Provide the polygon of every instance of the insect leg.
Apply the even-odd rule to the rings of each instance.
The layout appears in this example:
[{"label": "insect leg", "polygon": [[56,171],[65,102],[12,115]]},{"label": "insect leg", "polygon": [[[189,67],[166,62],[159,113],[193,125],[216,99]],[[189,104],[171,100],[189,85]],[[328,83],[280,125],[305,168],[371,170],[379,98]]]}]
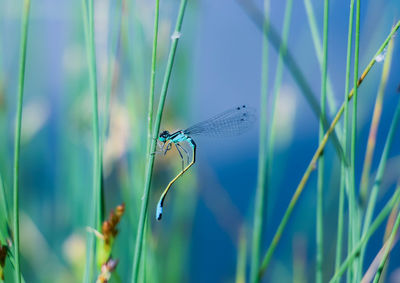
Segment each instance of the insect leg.
[{"label": "insect leg", "polygon": [[182,154],[178,146],[180,145],[177,143],[174,144],[180,156],[182,163],[182,172],[184,169],[184,159]]},{"label": "insect leg", "polygon": [[187,157],[187,164],[189,164],[189,159],[190,157],[188,151],[178,143],[176,145],[185,152],[185,153]]}]

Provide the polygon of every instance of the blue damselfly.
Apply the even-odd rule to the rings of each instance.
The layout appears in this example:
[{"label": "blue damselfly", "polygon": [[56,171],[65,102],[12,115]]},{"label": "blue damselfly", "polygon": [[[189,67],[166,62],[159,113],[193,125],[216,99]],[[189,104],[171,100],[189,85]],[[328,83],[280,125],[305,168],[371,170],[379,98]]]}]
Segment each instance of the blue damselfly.
[{"label": "blue damselfly", "polygon": [[[175,181],[195,163],[196,153],[196,144],[193,139],[194,136],[204,135],[214,137],[232,137],[242,134],[249,129],[255,120],[255,112],[253,108],[249,108],[245,104],[228,110],[202,122],[196,124],[184,130],[179,130],[173,133],[166,131],[161,132],[158,138],[162,145],[162,152],[165,154],[174,145],[180,155],[182,162],[182,171],[172,180],[170,182],[162,194],[157,206],[156,217],[158,221],[162,218],[163,206],[165,198],[170,188]],[[180,143],[187,142],[190,146],[192,150],[192,160],[189,164],[189,153]],[[186,154],[188,166],[184,167],[185,160],[182,154]]]}]

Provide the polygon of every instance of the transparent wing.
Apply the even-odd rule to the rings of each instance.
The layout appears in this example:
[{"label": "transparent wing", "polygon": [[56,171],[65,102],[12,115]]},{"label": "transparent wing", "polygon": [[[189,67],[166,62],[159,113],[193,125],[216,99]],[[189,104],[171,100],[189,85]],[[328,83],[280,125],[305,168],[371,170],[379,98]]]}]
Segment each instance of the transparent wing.
[{"label": "transparent wing", "polygon": [[223,137],[236,136],[241,134],[248,130],[254,122],[256,117],[254,109],[245,105],[242,105],[226,111],[215,116],[209,119],[202,122],[196,124],[183,131],[187,136],[203,135],[214,137]]}]

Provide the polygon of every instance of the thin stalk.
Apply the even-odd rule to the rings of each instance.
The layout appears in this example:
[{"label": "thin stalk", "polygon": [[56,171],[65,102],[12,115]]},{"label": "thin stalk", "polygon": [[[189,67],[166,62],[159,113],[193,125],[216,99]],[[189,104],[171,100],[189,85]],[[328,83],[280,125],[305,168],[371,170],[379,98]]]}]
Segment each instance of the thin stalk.
[{"label": "thin stalk", "polygon": [[[358,240],[359,234],[360,225],[359,220],[359,208],[357,200],[355,196],[356,188],[356,176],[355,169],[356,155],[357,133],[357,120],[358,98],[358,87],[354,87],[354,92],[353,106],[352,121],[351,143],[350,154],[350,165],[351,181],[349,191],[352,194],[353,198],[348,200],[351,201],[351,212],[352,216],[351,223],[351,230],[349,230],[352,238],[352,245],[354,246]],[[354,85],[358,85],[357,84],[359,69],[359,52],[360,30],[360,0],[356,0],[356,10],[355,33],[355,39],[354,62],[354,68],[353,81]],[[354,273],[357,277],[361,272],[357,271],[358,267],[356,263],[353,268]]]},{"label": "thin stalk", "polygon": [[284,22],[282,32],[282,45],[280,46],[277,65],[275,73],[275,78],[273,91],[272,96],[272,103],[270,119],[270,126],[268,136],[268,153],[266,162],[267,166],[267,186],[269,186],[270,178],[272,175],[272,170],[274,158],[274,153],[275,141],[277,132],[276,127],[276,114],[277,104],[281,87],[283,74],[283,69],[284,57],[288,51],[287,46],[290,28],[292,11],[293,2],[292,0],[288,0],[286,5],[284,17]]},{"label": "thin stalk", "polygon": [[[308,21],[311,32],[314,47],[316,54],[317,60],[318,60],[321,72],[323,71],[323,48],[321,42],[313,8],[312,5],[311,0],[304,0],[307,16]],[[334,114],[337,108],[337,103],[335,98],[333,89],[331,81],[328,74],[327,77],[327,104],[329,108],[330,114]]]},{"label": "thin stalk", "polygon": [[[147,142],[146,155],[151,155],[150,149],[152,138],[153,112],[155,85],[157,54],[158,38],[159,16],[159,0],[156,0],[155,4],[154,19],[153,39],[152,56],[151,70],[150,81],[149,95],[148,114],[148,123]],[[150,232],[149,219],[145,218],[145,231],[143,242],[142,252],[146,250],[147,242],[147,238]],[[147,276],[146,277],[147,271],[146,256],[144,253],[143,260],[144,264],[143,265],[143,282],[146,282]]]},{"label": "thin stalk", "polygon": [[[0,175],[0,212],[6,221],[6,226],[9,227],[10,223],[9,212],[9,208],[7,199],[6,190],[1,173]],[[0,234],[1,236],[1,232],[0,230]]]},{"label": "thin stalk", "polygon": [[150,154],[149,150],[151,143],[151,139],[153,120],[153,106],[154,102],[155,82],[156,69],[157,53],[158,35],[159,17],[159,0],[156,0],[155,7],[154,25],[153,36],[152,62],[151,69],[150,88],[149,93],[148,116],[148,127],[147,138],[148,140],[147,145],[147,149],[146,154]]},{"label": "thin stalk", "polygon": [[[358,87],[354,87],[353,110],[352,128],[351,149],[351,169],[353,178],[352,179],[352,185],[355,189],[355,163],[356,147],[357,125],[357,113],[358,91]],[[357,85],[358,76],[359,60],[359,48],[360,26],[360,0],[357,0],[356,11],[356,17],[355,40],[354,63],[354,85]]]},{"label": "thin stalk", "polygon": [[[347,94],[350,88],[350,71],[351,61],[352,39],[353,22],[354,8],[354,0],[351,0],[350,6],[349,21],[348,29],[346,70],[345,85],[345,90],[344,97],[345,95],[344,106],[344,120],[342,142],[344,153],[347,157],[348,131],[349,126],[348,117],[348,99],[346,99]],[[349,168],[342,161],[341,166],[341,177],[340,190],[338,214],[338,227],[337,242],[336,251],[335,272],[339,268],[341,260],[343,232],[344,214],[344,192],[346,187],[347,181],[348,172]],[[349,223],[350,226],[350,220]]]},{"label": "thin stalk", "polygon": [[141,209],[139,219],[138,232],[137,230],[135,249],[132,272],[132,282],[136,283],[138,277],[142,247],[144,225],[147,213],[147,209],[149,196],[150,186],[154,163],[154,156],[153,152],[155,152],[157,142],[157,138],[160,126],[165,101],[170,79],[175,56],[179,39],[181,35],[181,31],[183,19],[187,2],[187,0],[181,0],[180,6],[174,33],[171,38],[171,46],[164,78],[155,122],[151,139],[151,144],[148,156],[148,162],[146,168],[146,176]]},{"label": "thin stalk", "polygon": [[[316,166],[316,163],[319,157],[322,153],[325,147],[328,140],[344,111],[344,103],[343,103],[333,120],[312,158],[297,188],[281,221],[276,232],[272,241],[265,255],[260,268],[258,276],[261,278],[266,270],[271,259],[274,251],[282,235],[284,229],[290,217],[295,205],[307,182],[312,172]],[[375,59],[377,55],[381,53],[388,43],[389,41],[400,26],[400,22],[399,20],[392,29],[390,33],[373,58],[367,66],[358,81],[357,86],[361,84],[375,63]],[[348,101],[352,99],[354,92],[353,88],[347,96]]]},{"label": "thin stalk", "polygon": [[[267,203],[265,195],[268,195],[267,188],[267,173],[266,169],[268,160],[266,148],[267,142],[267,107],[268,101],[267,97],[268,89],[268,43],[265,37],[263,37],[262,54],[261,90],[261,103],[260,126],[259,153],[258,161],[257,186],[255,199],[254,220],[252,238],[251,264],[250,267],[250,282],[254,283],[258,281],[257,273],[259,268],[260,258],[260,249],[262,234],[263,220]],[[269,18],[270,1],[268,0],[264,0],[264,16]],[[268,29],[268,25],[266,23],[263,28],[264,30]]]},{"label": "thin stalk", "polygon": [[89,67],[89,73],[92,96],[92,119],[93,137],[94,155],[93,159],[94,163],[93,170],[93,190],[94,194],[96,203],[96,208],[95,225],[96,229],[99,229],[101,222],[101,194],[100,189],[101,179],[101,162],[99,153],[100,151],[99,119],[98,114],[98,100],[97,77],[96,57],[95,42],[94,17],[94,9],[93,4],[94,0],[89,0],[88,10],[89,24],[89,58],[90,62]]},{"label": "thin stalk", "polygon": [[239,240],[238,254],[237,258],[236,273],[235,283],[245,283],[246,281],[246,249],[247,242],[246,239],[246,232],[245,234],[246,228],[242,227]]},{"label": "thin stalk", "polygon": [[400,223],[400,213],[398,213],[396,220],[389,237],[387,241],[385,242],[384,247],[386,247],[384,253],[382,257],[373,282],[378,283],[380,279],[386,263],[390,252],[392,248]]},{"label": "thin stalk", "polygon": [[[110,3],[115,3],[116,7],[114,8],[116,12],[112,19],[118,19],[118,23],[114,23],[116,28],[112,28],[110,37],[111,37],[109,61],[108,60],[107,73],[106,90],[104,100],[104,110],[102,130],[101,141],[101,159],[103,163],[103,159],[102,152],[103,154],[104,144],[106,139],[109,126],[110,114],[110,105],[111,97],[113,90],[114,83],[117,58],[118,48],[119,50],[121,32],[122,18],[122,0],[118,0]],[[115,31],[115,33],[112,32]]]},{"label": "thin stalk", "polygon": [[[86,28],[85,32],[88,56],[89,78],[90,89],[92,96],[92,118],[93,140],[93,179],[92,202],[91,208],[94,213],[90,226],[97,230],[99,230],[101,223],[101,205],[102,201],[101,194],[101,163],[99,123],[98,110],[98,101],[97,78],[95,47],[94,15],[93,0],[89,0],[88,3],[83,2],[84,14],[84,21],[86,21]],[[85,275],[85,282],[91,282],[93,277],[93,269],[95,265],[95,261],[94,258],[96,246],[94,233],[88,233],[88,254]]]},{"label": "thin stalk", "polygon": [[369,182],[371,165],[376,142],[376,138],[381,115],[382,111],[383,102],[383,98],[387,83],[390,71],[392,54],[393,50],[394,42],[392,39],[388,45],[388,49],[384,63],[381,79],[375,104],[370,129],[365,157],[361,180],[360,193],[361,199],[365,202],[367,197],[368,191]]},{"label": "thin stalk", "polygon": [[[117,24],[116,22],[115,34],[113,34],[114,29],[111,28],[111,40],[110,48],[111,50],[108,62],[107,71],[107,76],[105,89],[106,89],[104,98],[103,115],[101,134],[99,144],[99,155],[98,159],[100,163],[99,168],[100,177],[99,180],[100,184],[99,211],[99,217],[100,221],[99,226],[104,217],[104,181],[103,168],[104,160],[103,156],[104,152],[104,146],[107,138],[108,128],[109,128],[110,114],[111,95],[113,91],[114,78],[116,78],[115,73],[118,48],[119,50],[120,34],[122,18],[120,14],[120,17],[116,16],[113,18],[120,19]],[[122,15],[122,0],[117,0],[115,11],[121,10]]]},{"label": "thin stalk", "polygon": [[336,247],[335,268],[335,273],[337,270],[337,268],[339,268],[342,257],[343,232],[344,220],[344,214],[345,192],[345,182],[344,178],[345,172],[344,173],[345,167],[346,166],[341,165],[341,176],[339,192],[338,214],[337,234]]},{"label": "thin stalk", "polygon": [[349,254],[338,270],[331,279],[329,283],[337,282],[346,270],[353,262],[355,258],[359,256],[360,251],[366,244],[370,238],[379,227],[388,215],[394,206],[399,204],[400,198],[400,188],[398,187],[392,197],[387,203],[375,219],[365,235],[363,235]]},{"label": "thin stalk", "polygon": [[19,78],[18,83],[18,97],[15,128],[14,151],[13,186],[13,196],[14,220],[13,224],[14,232],[14,245],[15,267],[15,279],[17,283],[21,283],[20,260],[20,256],[19,252],[20,248],[19,235],[19,170],[20,142],[21,134],[22,112],[23,100],[25,77],[27,42],[29,22],[30,0],[25,0],[23,4],[22,25],[21,33],[20,52]]},{"label": "thin stalk", "polygon": [[[324,127],[326,131],[329,127],[326,117],[322,116],[319,104],[310,86],[306,80],[303,73],[287,47],[283,57],[283,60],[294,79],[316,116],[323,121]],[[253,1],[245,0],[236,0],[258,28],[262,30],[262,28],[266,23],[269,27],[268,32],[264,33],[264,36],[267,37],[274,49],[279,51],[283,44],[283,43],[277,31],[269,21],[258,9],[254,4]],[[343,150],[335,132],[331,136],[333,143],[339,157],[347,163],[347,161],[343,153]]]},{"label": "thin stalk", "polygon": [[[94,255],[94,239],[93,235],[88,235],[87,237],[86,254],[86,264],[83,281],[86,283],[90,282],[93,275],[92,275]],[[87,0],[82,0],[82,11],[83,17],[84,35],[86,51],[87,54],[89,54],[89,34],[88,13]],[[91,210],[93,214],[94,212],[94,202],[92,202],[91,207],[92,205]],[[89,58],[88,61],[89,63]]]},{"label": "thin stalk", "polygon": [[[323,279],[323,269],[322,271],[323,263],[323,198],[324,176],[324,156],[322,155],[318,163],[317,195],[316,222],[316,248],[317,252],[316,259],[316,282],[321,283]],[[322,116],[325,116],[326,108],[327,74],[328,45],[328,35],[329,13],[329,0],[324,0],[324,15],[323,38],[323,64],[321,78],[321,112]],[[320,119],[319,134],[319,144],[322,141],[324,134],[323,122]]]},{"label": "thin stalk", "polygon": [[[396,131],[400,117],[400,100],[392,121],[382,154],[378,167],[377,173],[375,179],[374,185],[373,185],[367,207],[365,215],[364,223],[363,224],[362,235],[366,234],[370,225],[373,214],[375,207],[378,194],[379,190],[380,190],[381,184],[385,170],[388,157],[393,141]],[[362,248],[360,254],[360,267],[362,270],[362,262],[365,252],[365,248]]]}]

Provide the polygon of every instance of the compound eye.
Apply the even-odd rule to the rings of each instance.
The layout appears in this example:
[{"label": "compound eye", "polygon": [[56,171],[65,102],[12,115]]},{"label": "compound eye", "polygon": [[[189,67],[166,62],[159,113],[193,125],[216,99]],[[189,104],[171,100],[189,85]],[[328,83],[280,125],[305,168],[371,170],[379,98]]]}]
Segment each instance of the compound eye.
[{"label": "compound eye", "polygon": [[161,132],[159,136],[159,140],[163,142],[167,140],[166,139],[169,137],[169,133],[168,131],[165,131]]}]

